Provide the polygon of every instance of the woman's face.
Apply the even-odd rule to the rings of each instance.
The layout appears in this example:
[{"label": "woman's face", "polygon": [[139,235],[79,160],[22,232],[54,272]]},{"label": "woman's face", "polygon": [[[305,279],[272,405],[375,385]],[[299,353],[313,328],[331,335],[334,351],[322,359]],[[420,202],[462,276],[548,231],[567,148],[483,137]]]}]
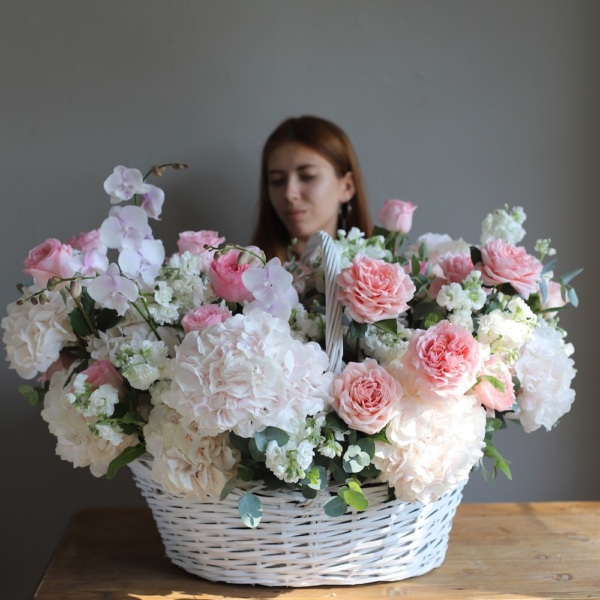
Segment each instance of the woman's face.
[{"label": "woman's face", "polygon": [[350,171],[339,178],[332,164],[318,153],[304,146],[294,143],[289,143],[278,147],[270,155],[267,162],[267,177],[270,202],[292,238],[298,238],[297,252],[302,252],[306,241],[313,233],[322,230],[335,237],[337,230],[338,215],[341,204],[347,202],[353,197],[355,190],[352,175]]}]

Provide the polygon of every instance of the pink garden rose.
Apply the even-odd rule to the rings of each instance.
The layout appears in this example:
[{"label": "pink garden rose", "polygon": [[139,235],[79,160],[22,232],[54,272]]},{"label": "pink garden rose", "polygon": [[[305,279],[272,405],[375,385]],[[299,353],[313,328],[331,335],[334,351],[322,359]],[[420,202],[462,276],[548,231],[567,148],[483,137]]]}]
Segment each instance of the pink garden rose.
[{"label": "pink garden rose", "polygon": [[389,231],[402,233],[404,234],[409,232],[412,226],[413,214],[417,207],[413,203],[395,199],[391,199],[386,201],[378,214],[378,219],[384,228]]},{"label": "pink garden rose", "polygon": [[215,293],[228,302],[241,302],[248,298],[250,294],[249,290],[245,287],[242,281],[242,273],[254,264],[250,262],[245,262],[238,260],[243,251],[238,250],[229,250],[220,255],[211,262],[209,268],[209,276],[211,285]]},{"label": "pink garden rose", "polygon": [[127,391],[123,378],[119,372],[109,360],[103,359],[91,363],[89,367],[80,373],[87,375],[86,383],[98,389],[101,385],[108,384],[117,389],[119,396],[124,396]]},{"label": "pink garden rose", "polygon": [[[473,392],[477,399],[485,408],[490,410],[507,411],[512,407],[516,399],[513,381],[511,373],[507,365],[495,356],[492,356],[485,361],[482,369],[479,375],[480,381],[473,387]],[[499,389],[485,376],[495,378],[503,387],[503,389]]]},{"label": "pink garden rose", "polygon": [[510,284],[518,294],[527,299],[530,294],[537,291],[543,267],[542,263],[536,258],[526,252],[525,248],[516,246],[501,239],[496,239],[486,243],[481,249],[482,259],[482,265],[478,265],[482,274],[482,282],[487,286],[499,285],[506,283]]},{"label": "pink garden rose", "polygon": [[403,395],[402,385],[384,368],[373,359],[367,359],[361,363],[349,362],[343,371],[334,381],[332,394],[333,400],[332,405],[336,412],[351,428],[369,434],[373,434],[381,430],[400,409],[400,402]]},{"label": "pink garden rose", "polygon": [[360,323],[373,323],[384,319],[395,318],[401,313],[408,309],[408,303],[414,295],[416,289],[410,277],[399,264],[372,258],[360,254],[355,257],[350,266],[344,269],[336,278],[336,282],[339,286],[339,299],[344,304],[351,319]]},{"label": "pink garden rose", "polygon": [[221,243],[225,241],[225,237],[220,237],[216,231],[208,230],[203,230],[199,231],[187,231],[181,232],[177,243],[179,251],[182,253],[188,251],[196,255],[202,255],[208,252],[205,246],[218,247]]},{"label": "pink garden rose", "polygon": [[69,264],[73,256],[72,249],[69,245],[64,245],[58,240],[50,237],[46,241],[32,249],[25,260],[25,266],[24,273],[31,276],[39,286],[43,288],[47,286],[49,280],[54,277],[58,277],[64,279],[72,277],[75,273],[74,269]]},{"label": "pink garden rose", "polygon": [[440,266],[447,281],[451,283],[462,283],[466,278],[470,272],[474,270],[474,266],[470,255],[466,254],[448,254],[443,255],[439,260]]},{"label": "pink garden rose", "polygon": [[201,331],[211,325],[222,323],[233,315],[229,309],[216,305],[212,304],[198,307],[188,312],[182,319],[181,323],[186,334],[192,331]]},{"label": "pink garden rose", "polygon": [[107,254],[107,246],[101,241],[99,228],[88,232],[81,233],[79,236],[75,236],[69,239],[67,242],[72,248],[80,251],[83,253],[88,253],[94,250],[102,254]]},{"label": "pink garden rose", "polygon": [[569,302],[562,295],[561,284],[555,281],[551,280],[547,282],[547,292],[545,301],[541,304],[543,309],[553,309],[560,308],[566,305]]},{"label": "pink garden rose", "polygon": [[444,320],[426,330],[416,330],[402,359],[401,382],[406,390],[410,388],[410,393],[428,399],[444,398],[463,395],[476,383],[477,375],[481,368],[483,357],[482,348],[478,341],[464,328]]}]

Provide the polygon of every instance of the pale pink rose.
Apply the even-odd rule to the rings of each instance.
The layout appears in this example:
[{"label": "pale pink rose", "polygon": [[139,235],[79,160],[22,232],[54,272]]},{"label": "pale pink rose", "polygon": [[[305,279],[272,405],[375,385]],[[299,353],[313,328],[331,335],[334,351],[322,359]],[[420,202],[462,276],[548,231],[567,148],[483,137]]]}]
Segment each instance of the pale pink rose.
[{"label": "pale pink rose", "polygon": [[403,233],[408,233],[412,226],[413,214],[417,207],[413,203],[395,199],[390,199],[385,202],[378,214],[378,219],[385,229],[389,231]]},{"label": "pale pink rose", "polygon": [[[507,365],[495,356],[491,356],[484,362],[483,367],[479,375],[480,381],[473,387],[473,392],[478,401],[486,408],[490,410],[507,411],[512,407],[516,399],[513,381],[511,373]],[[486,376],[495,378],[504,388],[503,390],[497,389],[490,380],[485,379]]]},{"label": "pale pink rose", "polygon": [[100,229],[82,233],[78,236],[71,237],[67,242],[71,247],[84,253],[88,253],[94,250],[102,254],[107,254],[107,246],[101,241],[100,234]]},{"label": "pale pink rose", "polygon": [[241,302],[249,297],[250,292],[244,285],[242,281],[242,273],[247,269],[253,265],[249,262],[237,261],[242,253],[240,250],[230,250],[217,257],[210,263],[209,272],[210,282],[213,289],[216,294],[228,302]]},{"label": "pale pink rose", "polygon": [[51,364],[37,379],[38,383],[43,384],[47,381],[49,381],[54,373],[58,371],[67,371],[74,362],[76,357],[68,351],[64,350],[60,352],[58,359]]},{"label": "pale pink rose", "polygon": [[190,311],[183,317],[181,323],[186,334],[192,331],[201,331],[210,325],[214,325],[223,322],[233,315],[231,311],[225,307],[221,307],[217,305],[212,304],[210,305],[204,305]]},{"label": "pale pink rose", "polygon": [[411,394],[428,399],[444,398],[463,395],[474,385],[483,360],[482,347],[465,328],[444,320],[426,330],[416,330],[402,359],[401,382],[406,390],[408,385]]},{"label": "pale pink rose", "polygon": [[482,282],[487,286],[500,285],[506,283],[510,284],[518,294],[527,299],[531,293],[537,291],[543,267],[539,260],[526,252],[525,248],[516,246],[501,239],[496,239],[486,243],[481,249],[483,265],[478,265],[482,274]]},{"label": "pale pink rose", "polygon": [[332,392],[333,401],[332,405],[336,412],[351,428],[369,434],[373,434],[381,430],[400,409],[400,404],[403,394],[402,386],[385,368],[381,366],[373,359],[367,359],[361,363],[350,362],[334,381]]},{"label": "pale pink rose", "polygon": [[98,389],[101,385],[108,384],[117,389],[119,396],[124,396],[127,392],[122,375],[119,372],[109,360],[102,359],[92,363],[84,370],[80,373],[87,375],[86,383]]},{"label": "pale pink rose", "polygon": [[542,304],[542,309],[551,309],[560,308],[564,306],[569,302],[562,297],[561,287],[560,283],[551,280],[547,282],[547,289],[546,300]]},{"label": "pale pink rose", "polygon": [[31,276],[39,286],[43,288],[47,286],[49,280],[54,277],[65,279],[72,277],[76,273],[69,264],[73,256],[72,249],[70,246],[61,244],[59,240],[50,238],[30,251],[24,262],[25,266],[24,273]]},{"label": "pale pink rose", "polygon": [[448,254],[443,255],[439,260],[439,264],[441,267],[447,281],[451,283],[462,283],[469,274],[475,269],[470,255],[466,254]]},{"label": "pale pink rose", "polygon": [[208,250],[206,246],[216,248],[225,241],[225,237],[220,237],[216,231],[208,230],[203,230],[199,231],[187,231],[181,232],[177,243],[179,252],[181,253],[188,251],[193,254],[202,258],[202,271],[208,270],[209,265],[215,253],[215,250]]},{"label": "pale pink rose", "polygon": [[416,289],[410,277],[398,263],[388,263],[379,259],[374,259],[360,254],[355,257],[350,266],[344,269],[336,278],[336,282],[339,286],[339,299],[344,304],[351,319],[360,323],[373,323],[384,319],[395,318],[401,313],[408,309],[408,303],[413,297]]}]

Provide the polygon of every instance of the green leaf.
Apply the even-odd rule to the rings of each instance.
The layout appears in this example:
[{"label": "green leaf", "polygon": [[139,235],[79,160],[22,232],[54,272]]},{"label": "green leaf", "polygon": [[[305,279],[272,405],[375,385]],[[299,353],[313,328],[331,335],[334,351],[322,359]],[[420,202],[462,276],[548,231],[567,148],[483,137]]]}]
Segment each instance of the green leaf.
[{"label": "green leaf", "polygon": [[236,488],[238,483],[238,479],[237,474],[228,480],[223,487],[220,494],[220,501],[225,500],[230,493]]},{"label": "green leaf", "polygon": [[325,422],[326,428],[331,429],[335,431],[346,431],[348,428],[348,426],[334,411],[327,413]]},{"label": "green leaf", "polygon": [[285,446],[289,441],[289,434],[285,431],[277,427],[269,426],[263,432],[267,441],[267,443],[271,441],[276,441],[278,446],[281,447]]},{"label": "green leaf", "polygon": [[420,263],[419,258],[417,255],[413,255],[411,259],[411,276],[415,277],[419,275],[421,267]]},{"label": "green leaf", "polygon": [[572,306],[576,308],[579,304],[578,296],[577,295],[574,288],[569,288],[568,293],[568,297],[569,301],[572,305]]},{"label": "green leaf", "polygon": [[307,499],[313,499],[317,497],[318,491],[315,489],[307,485],[302,485],[301,490],[300,490],[303,497]]},{"label": "green leaf", "polygon": [[255,494],[247,493],[241,497],[238,502],[238,509],[242,520],[245,525],[250,528],[256,528],[259,524],[262,517],[262,505],[260,499]]},{"label": "green leaf", "polygon": [[310,468],[306,473],[305,479],[303,480],[302,484],[307,486],[315,490],[324,490],[327,486],[327,470],[322,466],[318,465]]},{"label": "green leaf", "polygon": [[390,443],[387,437],[386,430],[387,426],[375,433],[370,435],[369,438],[375,442],[378,441],[384,443]]},{"label": "green leaf", "polygon": [[362,450],[368,454],[370,459],[374,458],[375,450],[375,444],[372,438],[368,437],[366,438],[362,438],[358,440],[357,444]]},{"label": "green leaf", "polygon": [[390,333],[394,335],[398,335],[398,324],[396,319],[388,319],[379,321],[373,323],[374,326],[386,332]]},{"label": "green leaf", "polygon": [[361,339],[365,337],[368,325],[367,323],[357,323],[352,321],[349,327],[349,331],[351,339]]},{"label": "green leaf", "polygon": [[569,283],[573,278],[580,274],[583,270],[583,268],[579,268],[564,275],[562,275],[559,280],[565,284]]},{"label": "green leaf", "polygon": [[75,308],[69,313],[69,317],[72,329],[75,334],[80,337],[85,337],[91,335],[93,332],[89,325],[87,321],[81,312],[79,308]]},{"label": "green leaf", "polygon": [[96,325],[99,331],[104,332],[110,329],[118,324],[121,318],[115,310],[106,308],[102,308],[98,313],[96,317]]},{"label": "green leaf", "polygon": [[372,237],[380,235],[384,237],[385,237],[389,234],[389,230],[386,229],[380,226],[374,226],[371,235]]},{"label": "green leaf", "polygon": [[118,469],[134,461],[146,452],[145,445],[141,443],[135,446],[126,448],[123,452],[110,462],[106,475],[106,479],[112,479],[115,475]]},{"label": "green leaf", "polygon": [[493,376],[489,375],[482,375],[478,377],[479,382],[480,381],[484,380],[494,387],[494,388],[502,393],[505,391],[505,386],[503,382],[497,378]]},{"label": "green leaf", "polygon": [[248,438],[244,438],[236,434],[232,430],[229,433],[229,441],[232,447],[242,453],[248,452],[248,446],[249,440]]},{"label": "green leaf", "polygon": [[345,502],[352,508],[358,511],[363,511],[367,509],[369,505],[368,499],[366,497],[361,491],[351,490],[353,489],[349,489],[342,492],[342,496]]},{"label": "green leaf", "polygon": [[474,265],[478,263],[482,262],[482,255],[481,251],[478,247],[474,246],[470,246],[470,253],[471,259]]},{"label": "green leaf", "polygon": [[[266,440],[263,435],[258,433],[256,437],[249,440],[248,447],[250,453],[253,459],[257,462],[263,462],[266,456],[264,450],[261,450],[258,446],[259,442],[266,449]],[[257,437],[259,438],[257,441]]]},{"label": "green leaf", "polygon": [[31,406],[35,406],[44,399],[45,393],[45,389],[42,387],[34,387],[26,385],[21,385],[18,389],[21,394],[27,398],[28,402]]},{"label": "green leaf", "polygon": [[252,481],[254,478],[254,470],[244,465],[240,464],[238,467],[237,474],[240,480],[246,482]]},{"label": "green leaf", "polygon": [[338,496],[336,496],[324,504],[323,508],[326,515],[332,517],[336,517],[346,514],[348,506],[344,499]]},{"label": "green leaf", "polygon": [[545,263],[544,265],[541,273],[542,275],[550,271],[554,270],[555,267],[557,263],[556,259],[552,259]]}]

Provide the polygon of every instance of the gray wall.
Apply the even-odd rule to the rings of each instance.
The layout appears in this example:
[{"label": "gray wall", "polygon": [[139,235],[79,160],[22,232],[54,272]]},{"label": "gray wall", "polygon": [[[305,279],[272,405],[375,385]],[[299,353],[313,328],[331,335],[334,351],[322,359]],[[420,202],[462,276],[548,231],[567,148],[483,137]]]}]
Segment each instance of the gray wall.
[{"label": "gray wall", "polygon": [[[216,229],[233,241],[248,242],[254,216],[259,152],[266,135],[282,118],[309,112],[333,119],[348,131],[362,161],[374,213],[389,196],[418,203],[413,235],[435,230],[478,242],[480,221],[487,212],[506,203],[526,208],[529,249],[538,237],[551,237],[559,252],[559,271],[585,266],[586,272],[576,282],[582,306],[562,319],[577,350],[576,404],[555,432],[525,434],[515,426],[497,437],[500,447],[512,462],[514,480],[487,483],[474,474],[466,492],[466,502],[578,500],[600,500],[595,429],[600,419],[596,380],[598,365],[595,303],[598,297],[596,249],[598,215],[600,126],[600,1],[552,0],[279,1],[106,0],[102,2],[24,0],[4,3],[0,25],[0,128],[2,307],[17,297],[14,284],[21,279],[22,260],[33,246],[50,236],[62,239],[99,225],[109,207],[101,183],[116,164],[145,168],[160,161],[188,161],[191,170],[170,174],[159,183],[167,192],[164,219],[155,231],[172,251],[177,232],[189,228]],[[81,507],[96,505],[143,505],[126,471],[109,483],[56,458],[53,441],[38,413],[18,393],[19,378],[3,364],[0,373],[4,398],[0,406],[1,539],[0,598],[29,599],[71,515]]]}]

